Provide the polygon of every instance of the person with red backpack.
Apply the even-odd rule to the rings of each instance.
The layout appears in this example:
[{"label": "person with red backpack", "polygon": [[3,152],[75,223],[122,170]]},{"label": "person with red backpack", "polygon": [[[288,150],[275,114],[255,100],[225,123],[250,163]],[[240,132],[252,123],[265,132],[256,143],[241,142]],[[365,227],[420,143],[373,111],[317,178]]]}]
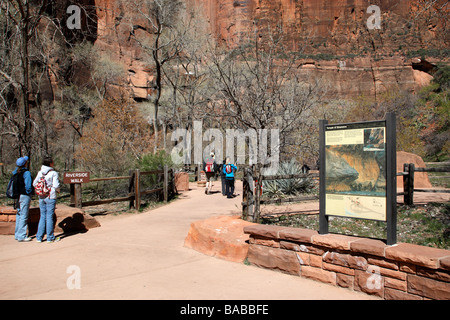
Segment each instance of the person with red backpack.
[{"label": "person with red backpack", "polygon": [[231,163],[230,158],[226,158],[226,163],[223,167],[223,173],[225,174],[226,188],[226,192],[227,198],[233,198],[234,196],[234,187],[235,179],[234,172],[237,171],[237,167],[233,164]]},{"label": "person with red backpack", "polygon": [[60,186],[58,173],[53,169],[54,165],[52,158],[48,156],[44,158],[42,166],[32,185],[35,187],[35,193],[39,196],[40,218],[38,226],[38,230],[36,236],[37,242],[42,242],[45,232],[47,235],[47,242],[56,242],[60,240],[60,238],[55,238],[54,233],[54,223],[53,216],[55,211],[57,195]]},{"label": "person with red backpack", "polygon": [[212,180],[216,173],[217,169],[217,165],[215,160],[215,156],[214,152],[211,152],[209,157],[206,158],[203,164],[203,169],[206,175],[206,179],[207,181],[206,183],[205,194],[210,194],[213,184],[212,185]]},{"label": "person with red backpack", "polygon": [[15,239],[20,242],[28,242],[32,240],[27,234],[27,227],[31,197],[33,193],[32,180],[31,174],[28,169],[27,164],[29,159],[26,155],[25,157],[18,158],[16,162],[17,168],[13,171],[13,175],[12,179],[14,183],[14,192],[10,196],[17,201],[17,208],[15,232]]}]

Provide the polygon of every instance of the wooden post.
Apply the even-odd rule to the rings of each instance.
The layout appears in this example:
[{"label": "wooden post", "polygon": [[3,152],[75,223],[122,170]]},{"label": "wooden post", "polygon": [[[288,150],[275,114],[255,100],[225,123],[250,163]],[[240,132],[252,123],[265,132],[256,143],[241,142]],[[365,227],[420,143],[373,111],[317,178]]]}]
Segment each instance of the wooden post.
[{"label": "wooden post", "polygon": [[247,166],[244,170],[243,185],[242,206],[242,219],[245,221],[249,221],[249,204],[250,206],[249,200],[249,196],[250,182],[249,184],[250,178],[250,170]]},{"label": "wooden post", "polygon": [[254,211],[254,222],[259,223],[260,221],[260,203],[261,193],[260,195],[262,183],[261,179],[261,175],[259,167],[255,167],[257,168],[254,171],[254,176],[255,176],[257,180],[255,183],[254,200],[255,198]]},{"label": "wooden post", "polygon": [[136,210],[140,210],[140,169],[136,169],[135,172],[134,190],[135,196],[135,208]]},{"label": "wooden post", "polygon": [[81,188],[81,184],[77,183],[78,184],[70,184],[71,206],[72,205],[78,208],[82,208],[82,199]]},{"label": "wooden post", "polygon": [[167,203],[168,201],[168,185],[169,181],[168,176],[168,166],[166,165],[164,165],[164,179],[163,186],[164,198],[164,202]]},{"label": "wooden post", "polygon": [[404,163],[403,166],[403,172],[407,172],[408,173],[407,175],[403,175],[403,186],[404,196],[403,194],[404,200],[404,204],[407,205],[410,203],[409,190],[409,174],[410,176],[409,169],[409,165],[408,163]]},{"label": "wooden post", "polygon": [[409,183],[408,187],[409,201],[408,205],[413,205],[414,203],[414,189],[415,169],[415,165],[414,163],[410,163],[408,168],[409,174]]},{"label": "wooden post", "polygon": [[[133,192],[134,188],[134,178],[135,174],[133,170],[129,170],[129,176],[130,176],[128,189],[128,193],[131,194]],[[130,209],[134,207],[134,200],[130,200],[129,205],[129,207]]]},{"label": "wooden post", "polygon": [[405,206],[406,205],[413,205],[414,201],[414,180],[415,166],[413,163],[407,164],[409,163],[405,163],[403,169],[404,172],[408,172],[408,174],[403,176],[404,201]]}]

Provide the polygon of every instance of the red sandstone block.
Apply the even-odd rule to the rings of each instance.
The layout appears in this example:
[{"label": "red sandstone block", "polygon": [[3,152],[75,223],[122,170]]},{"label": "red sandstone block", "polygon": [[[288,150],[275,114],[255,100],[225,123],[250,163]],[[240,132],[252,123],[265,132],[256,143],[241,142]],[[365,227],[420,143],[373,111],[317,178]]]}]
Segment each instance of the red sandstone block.
[{"label": "red sandstone block", "polygon": [[384,299],[387,300],[423,300],[423,298],[419,296],[410,294],[406,292],[386,287],[385,290],[385,294]]},{"label": "red sandstone block", "polygon": [[320,268],[317,268],[309,266],[302,266],[301,269],[301,275],[304,277],[330,284],[335,285],[336,285],[336,273],[334,272],[327,271]]},{"label": "red sandstone block", "polygon": [[381,258],[371,257],[367,259],[369,264],[375,265],[386,268],[394,270],[399,270],[399,267],[397,262],[388,260]]},{"label": "red sandstone block", "polygon": [[261,267],[278,270],[284,272],[295,275],[300,275],[300,264],[296,253],[291,251],[285,250],[256,245],[250,245],[248,251],[248,261],[252,264]]},{"label": "red sandstone block", "polygon": [[439,268],[439,260],[443,258],[450,257],[450,251],[448,250],[432,248],[413,244],[404,243],[400,243],[400,244],[386,248],[385,253],[386,258],[390,259],[418,265],[430,268],[435,269]]},{"label": "red sandstone block", "polygon": [[301,266],[302,265],[310,265],[310,257],[311,255],[307,253],[301,252],[296,252],[297,258]]},{"label": "red sandstone block", "polygon": [[353,289],[354,281],[354,276],[347,275],[345,274],[337,273],[336,276],[336,281],[338,286],[345,288]]},{"label": "red sandstone block", "polygon": [[344,274],[354,276],[355,272],[355,270],[353,269],[338,265],[323,262],[323,269],[326,270]]},{"label": "red sandstone block", "polygon": [[262,238],[253,238],[253,237],[249,239],[249,243],[252,244],[254,244],[266,246],[276,248],[280,248],[280,242],[275,240]]},{"label": "red sandstone block", "polygon": [[406,280],[407,274],[403,272],[385,268],[381,267],[378,267],[378,269],[381,275],[388,277],[397,279],[402,280]]},{"label": "red sandstone block", "polygon": [[441,258],[439,261],[440,265],[440,269],[441,267],[442,269],[450,271],[450,257],[444,257],[446,258]]},{"label": "red sandstone block", "polygon": [[358,256],[354,256],[349,254],[345,254],[334,252],[326,252],[323,256],[323,260],[324,262],[342,266],[351,268],[353,269],[366,270],[368,265],[366,258]]},{"label": "red sandstone block", "polygon": [[350,244],[354,241],[361,239],[359,238],[349,236],[334,234],[327,234],[325,235],[316,235],[312,236],[312,242],[313,244],[341,250],[350,250]]},{"label": "red sandstone block", "polygon": [[368,268],[367,271],[355,270],[355,290],[367,293],[368,294],[375,295],[383,298],[384,294],[384,279],[376,270],[372,268]]},{"label": "red sandstone block", "polygon": [[385,288],[390,288],[398,290],[405,292],[407,291],[407,282],[404,280],[395,279],[387,277],[385,277],[385,283],[384,281]]},{"label": "red sandstone block", "polygon": [[279,239],[279,232],[282,230],[286,229],[286,227],[277,226],[273,225],[265,225],[255,224],[248,226],[244,227],[244,233],[248,234],[261,237]]},{"label": "red sandstone block", "polygon": [[356,241],[350,243],[350,249],[355,252],[369,254],[377,256],[384,257],[385,251],[385,249],[389,247],[383,242],[379,240],[367,239],[360,239]]},{"label": "red sandstone block", "polygon": [[0,213],[6,214],[9,215],[15,215],[17,213],[17,209],[15,209],[11,207],[6,207],[2,206],[4,207],[0,207]]},{"label": "red sandstone block", "polygon": [[287,228],[279,232],[279,236],[281,239],[299,242],[306,243],[311,243],[312,236],[318,235],[318,232],[314,230],[295,228]]},{"label": "red sandstone block", "polygon": [[0,214],[0,222],[8,222],[8,220],[9,216],[4,214]]},{"label": "red sandstone block", "polygon": [[444,282],[414,275],[408,275],[407,281],[408,283],[408,293],[416,294],[425,297],[438,300],[450,300],[450,285],[448,282]]},{"label": "red sandstone block", "polygon": [[437,280],[447,282],[448,282],[450,286],[450,272],[446,271],[442,269],[431,269],[420,267],[415,268],[417,269],[416,273],[417,275]]},{"label": "red sandstone block", "polygon": [[322,268],[323,263],[322,256],[316,255],[315,254],[311,254],[310,257],[310,265],[316,267]]},{"label": "red sandstone block", "polygon": [[15,223],[7,222],[0,222],[0,235],[14,235],[15,229]]}]

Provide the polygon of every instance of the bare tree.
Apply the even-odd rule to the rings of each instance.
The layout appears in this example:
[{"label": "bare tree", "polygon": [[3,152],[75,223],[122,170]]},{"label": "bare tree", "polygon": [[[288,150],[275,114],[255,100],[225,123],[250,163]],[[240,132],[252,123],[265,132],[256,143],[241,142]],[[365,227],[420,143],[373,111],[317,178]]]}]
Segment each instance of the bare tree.
[{"label": "bare tree", "polygon": [[[134,1],[133,5],[138,14],[138,18],[132,22],[132,28],[131,35],[148,54],[151,57],[155,73],[154,90],[155,88],[154,108],[155,147],[154,150],[156,152],[158,145],[159,118],[158,117],[160,102],[163,90],[163,69],[164,65],[180,53],[182,49],[181,44],[176,37],[175,25],[179,13],[183,6],[183,2],[179,0],[147,0],[145,1]],[[140,24],[135,21],[140,21],[145,22]],[[138,33],[141,29],[144,33]]]},{"label": "bare tree", "polygon": [[230,126],[241,129],[278,129],[280,133],[280,150],[287,157],[293,156],[289,152],[290,146],[300,146],[307,140],[307,135],[302,133],[302,128],[306,129],[312,109],[326,99],[327,88],[322,81],[316,79],[307,84],[301,80],[296,71],[295,58],[286,53],[281,36],[282,32],[273,32],[269,27],[267,31],[268,36],[264,43],[260,43],[260,38],[256,35],[235,49],[228,51],[213,48],[210,58],[212,62],[210,69],[212,75],[211,79],[215,94],[211,99],[207,114],[212,117],[225,119]]},{"label": "bare tree", "polygon": [[[1,97],[2,113],[11,125],[11,130],[6,133],[16,138],[19,154],[30,154],[32,147],[32,138],[31,134],[32,126],[32,120],[30,116],[30,100],[32,93],[31,81],[32,73],[30,62],[32,41],[42,16],[45,11],[48,1],[44,0],[39,4],[26,0],[6,0],[1,2],[0,6],[1,32],[0,37],[2,58],[0,64],[0,75],[3,80],[1,84]],[[17,106],[19,113],[19,117],[14,116],[13,104]]]}]

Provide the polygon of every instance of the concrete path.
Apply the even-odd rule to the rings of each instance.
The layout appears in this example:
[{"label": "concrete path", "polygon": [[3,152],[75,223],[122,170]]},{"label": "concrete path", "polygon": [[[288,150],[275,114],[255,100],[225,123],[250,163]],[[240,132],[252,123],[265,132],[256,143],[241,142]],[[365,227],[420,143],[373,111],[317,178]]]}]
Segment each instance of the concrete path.
[{"label": "concrete path", "polygon": [[[377,299],[368,295],[314,281],[242,264],[230,262],[207,256],[184,247],[184,240],[188,232],[191,222],[214,216],[238,214],[241,196],[228,200],[219,193],[206,196],[202,189],[191,183],[192,190],[181,195],[180,199],[159,208],[145,212],[101,219],[101,227],[67,237],[56,243],[38,243],[34,240],[28,243],[17,243],[12,236],[0,236],[0,299],[110,299],[213,300],[249,300],[352,299]],[[237,193],[241,193],[241,183],[237,183]],[[68,289],[79,283],[80,289]],[[216,189],[221,185],[216,183]]]}]

